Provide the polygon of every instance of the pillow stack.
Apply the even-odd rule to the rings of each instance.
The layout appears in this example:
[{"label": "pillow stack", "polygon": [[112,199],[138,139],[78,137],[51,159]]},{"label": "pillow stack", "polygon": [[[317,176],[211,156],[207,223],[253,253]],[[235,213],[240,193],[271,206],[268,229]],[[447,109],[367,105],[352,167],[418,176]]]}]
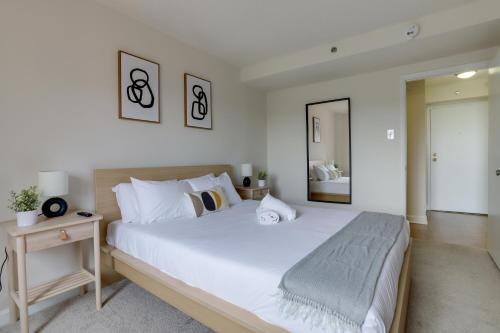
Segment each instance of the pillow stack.
[{"label": "pillow stack", "polygon": [[117,201],[122,217],[122,222],[147,224],[162,221],[169,221],[181,218],[191,218],[228,208],[230,204],[235,204],[242,201],[234,187],[228,174],[224,173],[216,177],[212,174],[185,180],[148,181],[131,178],[131,183],[120,183],[112,189],[116,194]]},{"label": "pillow stack", "polygon": [[332,180],[339,178],[339,174],[337,169],[334,164],[326,164],[324,165],[316,165],[314,166],[314,170],[317,180],[321,181]]},{"label": "pillow stack", "polygon": [[121,183],[112,188],[112,191],[116,193],[116,197],[118,205],[120,209],[121,213],[122,222],[127,223],[131,223],[135,222],[140,221],[140,213],[138,201],[133,187],[131,183]]},{"label": "pillow stack", "polygon": [[146,224],[162,220],[171,220],[192,215],[184,197],[184,192],[190,192],[191,188],[188,182],[184,181],[171,180],[165,181],[142,181],[131,177],[132,184],[138,200],[140,213],[140,223]]},{"label": "pillow stack", "polygon": [[209,174],[205,176],[189,179],[185,180],[192,186],[193,191],[202,191],[210,189],[219,186],[223,189],[229,201],[229,204],[233,205],[241,202],[242,200],[234,187],[230,178],[228,174],[225,172],[220,175],[216,178],[213,174]]},{"label": "pillow stack", "polygon": [[196,217],[207,214],[213,212],[222,210],[228,208],[229,206],[228,200],[223,190],[220,186],[216,186],[216,187],[206,190],[188,193],[185,194],[192,206]]}]

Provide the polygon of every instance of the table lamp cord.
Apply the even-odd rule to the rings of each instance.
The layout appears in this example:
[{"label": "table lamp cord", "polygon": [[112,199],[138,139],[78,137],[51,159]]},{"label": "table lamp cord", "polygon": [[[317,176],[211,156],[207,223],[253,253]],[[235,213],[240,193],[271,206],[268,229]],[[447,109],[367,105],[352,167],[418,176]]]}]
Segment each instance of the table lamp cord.
[{"label": "table lamp cord", "polygon": [[2,282],[1,280],[2,274],[4,267],[4,266],[8,259],[8,254],[6,246],[4,250],[5,252],[5,259],[4,259],[2,264],[0,268],[0,292],[1,292],[3,288],[2,286]]}]

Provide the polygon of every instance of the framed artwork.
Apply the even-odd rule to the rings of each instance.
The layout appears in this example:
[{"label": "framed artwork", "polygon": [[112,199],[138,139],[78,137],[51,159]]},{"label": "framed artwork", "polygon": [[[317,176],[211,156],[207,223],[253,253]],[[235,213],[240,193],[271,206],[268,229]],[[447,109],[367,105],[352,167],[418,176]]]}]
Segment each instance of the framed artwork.
[{"label": "framed artwork", "polygon": [[185,73],[184,76],[184,86],[185,108],[185,127],[193,127],[205,129],[212,129],[212,103],[211,82],[207,80]]},{"label": "framed artwork", "polygon": [[316,143],[320,143],[321,141],[320,121],[321,120],[317,117],[313,117],[313,142]]},{"label": "framed artwork", "polygon": [[119,118],[156,123],[160,123],[160,89],[159,64],[131,54],[122,51],[118,51],[119,100]]}]

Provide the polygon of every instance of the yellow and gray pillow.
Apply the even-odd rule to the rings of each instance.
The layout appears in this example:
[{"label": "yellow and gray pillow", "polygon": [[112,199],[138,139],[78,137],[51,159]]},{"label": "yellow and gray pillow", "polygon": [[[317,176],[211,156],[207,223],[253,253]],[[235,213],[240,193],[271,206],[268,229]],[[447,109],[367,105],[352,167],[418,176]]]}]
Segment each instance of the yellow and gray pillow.
[{"label": "yellow and gray pillow", "polygon": [[185,194],[191,203],[196,217],[207,214],[212,212],[219,211],[225,209],[229,207],[229,203],[224,191],[219,185],[208,190],[185,193]]}]

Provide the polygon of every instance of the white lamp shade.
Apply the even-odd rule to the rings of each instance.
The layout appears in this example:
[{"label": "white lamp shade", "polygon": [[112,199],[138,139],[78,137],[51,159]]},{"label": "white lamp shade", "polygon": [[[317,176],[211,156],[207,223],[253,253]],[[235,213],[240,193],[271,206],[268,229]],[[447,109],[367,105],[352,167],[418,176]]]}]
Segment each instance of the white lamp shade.
[{"label": "white lamp shade", "polygon": [[241,165],[241,173],[243,177],[251,177],[252,175],[252,164],[246,163]]},{"label": "white lamp shade", "polygon": [[46,197],[52,197],[66,195],[68,194],[68,176],[66,172],[62,171],[40,171],[38,175],[38,183],[39,189],[42,195]]}]

